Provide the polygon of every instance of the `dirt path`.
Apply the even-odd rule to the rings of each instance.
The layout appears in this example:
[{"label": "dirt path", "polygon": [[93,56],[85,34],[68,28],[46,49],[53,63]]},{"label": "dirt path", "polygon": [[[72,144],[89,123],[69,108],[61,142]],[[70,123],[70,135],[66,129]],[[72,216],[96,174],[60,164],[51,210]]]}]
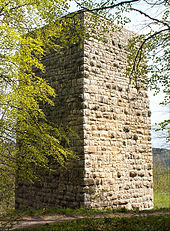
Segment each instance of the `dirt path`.
[{"label": "dirt path", "polygon": [[33,227],[41,225],[50,224],[54,223],[58,221],[68,221],[85,218],[97,218],[110,217],[110,218],[115,217],[119,217],[138,216],[150,216],[154,215],[157,216],[161,215],[170,214],[170,211],[166,212],[156,212],[144,213],[146,212],[140,213],[124,213],[108,214],[90,215],[86,216],[80,215],[69,216],[63,215],[49,215],[39,216],[25,217],[16,224],[11,230],[16,230],[19,228]]},{"label": "dirt path", "polygon": [[54,223],[58,221],[70,221],[72,220],[84,218],[83,216],[72,216],[56,215],[53,215],[49,216],[38,216],[28,217],[22,218],[24,219],[20,221],[11,229],[13,230],[17,230],[18,228],[22,228],[42,225]]}]

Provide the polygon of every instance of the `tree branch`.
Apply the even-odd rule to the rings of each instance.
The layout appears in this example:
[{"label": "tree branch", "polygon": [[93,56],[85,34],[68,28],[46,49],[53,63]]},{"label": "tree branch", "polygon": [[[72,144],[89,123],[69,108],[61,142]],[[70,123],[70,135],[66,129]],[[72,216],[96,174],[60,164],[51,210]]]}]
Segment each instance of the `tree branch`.
[{"label": "tree branch", "polygon": [[79,3],[76,1],[76,2],[80,7],[84,9],[84,11],[86,11],[90,12],[103,10],[108,9],[112,9],[116,7],[122,6],[128,4],[136,2],[138,2],[141,0],[130,0],[128,1],[123,1],[116,4],[111,5],[107,6],[101,6],[97,8],[89,9],[85,7],[84,7]]},{"label": "tree branch", "polygon": [[167,0],[164,0],[161,2],[158,1],[153,3],[146,0],[144,0],[148,5],[155,6],[162,5],[164,2],[164,4],[168,2]]},{"label": "tree branch", "polygon": [[[169,27],[168,29],[164,29],[156,32],[151,35],[145,39],[144,40],[140,46],[135,57],[133,66],[132,70],[130,74],[131,77],[132,75],[136,70],[137,69],[138,69],[139,64],[141,60],[142,52],[144,46],[146,42],[159,34],[166,31],[169,31]],[[138,58],[138,63],[137,61]],[[137,66],[136,64],[137,62]]]},{"label": "tree branch", "polygon": [[[34,5],[30,3],[30,4],[27,3],[25,4],[14,7],[10,8],[9,11],[11,11],[22,8],[22,7],[27,6]],[[3,9],[5,8],[1,9],[0,14],[0,16],[4,15],[4,13],[3,15],[1,11],[5,10]],[[8,5],[7,3],[6,5]]]},{"label": "tree branch", "polygon": [[160,20],[157,19],[150,16],[144,12],[138,9],[134,8],[129,8],[130,10],[135,11],[143,15],[151,20],[156,22],[159,23],[163,24],[163,25],[168,27],[169,28],[170,28],[169,24]]},{"label": "tree branch", "polygon": [[0,17],[1,15],[1,14],[5,8],[7,5],[8,7],[9,2],[5,4],[5,7],[2,7],[0,11]]}]

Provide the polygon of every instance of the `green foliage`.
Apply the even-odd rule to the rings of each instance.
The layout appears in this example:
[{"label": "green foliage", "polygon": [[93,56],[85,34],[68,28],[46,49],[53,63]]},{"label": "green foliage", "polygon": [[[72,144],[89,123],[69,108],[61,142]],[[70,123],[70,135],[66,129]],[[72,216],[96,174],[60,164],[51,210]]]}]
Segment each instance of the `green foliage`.
[{"label": "green foliage", "polygon": [[[46,80],[36,75],[34,71],[38,69],[40,73],[46,71],[41,58],[53,49],[59,51],[64,47],[77,43],[81,38],[81,19],[75,14],[64,17],[68,10],[69,6],[66,0],[14,0],[0,0],[0,111],[0,201],[7,200],[12,192],[14,187],[14,179],[17,175],[18,180],[22,180],[33,181],[39,177],[37,173],[45,169],[52,172],[54,163],[58,163],[65,167],[67,159],[76,157],[69,145],[70,141],[69,137],[73,135],[69,128],[56,127],[53,123],[47,120],[43,110],[43,105],[49,104],[53,107],[53,99],[57,93],[51,88]],[[62,146],[63,140],[66,145]]]},{"label": "green foliage", "polygon": [[109,217],[94,219],[95,218],[81,219],[72,221],[64,222],[59,222],[55,224],[57,225],[46,225],[33,228],[33,227],[29,228],[17,229],[20,231],[30,231],[28,230],[34,231],[39,230],[43,231],[48,230],[52,231],[63,230],[81,230],[95,231],[99,230],[108,231],[110,230],[121,231],[127,230],[126,231],[167,231],[169,230],[170,222],[170,215],[155,216],[153,215],[151,216],[125,217],[121,217],[107,218]]},{"label": "green foliage", "polygon": [[154,165],[153,173],[154,175],[154,190],[158,192],[158,191],[161,192],[170,192],[170,184],[169,179],[170,169],[165,168],[165,167],[158,164],[159,165]]},{"label": "green foliage", "polygon": [[159,209],[164,208],[170,209],[170,194],[169,192],[155,191],[154,194],[154,205],[155,209]]}]

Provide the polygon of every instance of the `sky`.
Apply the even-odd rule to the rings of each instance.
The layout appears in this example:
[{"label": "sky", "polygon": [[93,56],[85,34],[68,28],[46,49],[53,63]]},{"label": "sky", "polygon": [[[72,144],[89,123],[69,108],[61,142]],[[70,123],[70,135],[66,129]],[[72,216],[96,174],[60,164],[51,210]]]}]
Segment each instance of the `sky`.
[{"label": "sky", "polygon": [[[155,132],[156,125],[154,124],[161,122],[166,119],[170,119],[170,106],[164,106],[160,105],[164,97],[163,93],[161,91],[158,95],[154,96],[153,95],[154,92],[148,90],[148,94],[150,99],[150,107],[152,114],[151,113],[152,135],[152,147],[157,148],[166,148],[170,149],[170,144],[167,144],[166,139],[166,131]],[[146,27],[145,25],[146,19],[142,16],[137,13],[132,13],[131,16],[131,23],[127,24],[126,28],[134,31],[138,33],[144,33],[148,32]],[[161,8],[156,7],[152,8],[148,8],[147,6],[142,3],[137,3],[137,8],[141,9],[148,13],[153,17],[154,16],[159,17],[161,14],[162,10],[159,9]],[[70,11],[71,12],[75,11],[77,9],[74,1],[72,1]]]},{"label": "sky", "polygon": [[164,106],[159,103],[161,103],[164,96],[162,92],[155,96],[153,96],[153,92],[149,91],[150,104],[150,108],[152,113],[151,115],[152,133],[152,146],[155,148],[165,148],[170,149],[170,144],[166,142],[167,131],[156,131],[154,130],[158,127],[154,124],[157,123],[164,121],[162,120],[170,119],[170,105]]}]

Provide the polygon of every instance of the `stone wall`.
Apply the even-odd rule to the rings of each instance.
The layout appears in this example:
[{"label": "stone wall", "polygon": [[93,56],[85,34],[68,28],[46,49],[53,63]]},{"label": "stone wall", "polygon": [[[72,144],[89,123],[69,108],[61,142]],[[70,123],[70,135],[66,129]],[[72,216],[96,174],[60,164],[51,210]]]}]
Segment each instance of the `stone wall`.
[{"label": "stone wall", "polygon": [[16,206],[32,206],[37,208],[44,207],[78,207],[82,206],[95,208],[102,208],[106,207],[115,208],[121,206],[129,208],[149,209],[153,207],[152,170],[152,161],[150,125],[150,114],[148,97],[146,89],[141,88],[138,92],[134,86],[129,84],[129,79],[125,77],[124,72],[126,65],[128,51],[125,48],[129,38],[133,36],[132,32],[122,29],[105,38],[103,42],[93,38],[83,41],[83,47],[78,44],[64,50],[64,53],[60,53],[53,52],[44,58],[44,62],[46,66],[45,78],[49,79],[50,84],[57,90],[57,96],[55,100],[55,108],[51,108],[46,109],[47,116],[57,124],[68,125],[77,132],[80,138],[73,138],[72,143],[72,147],[81,160],[71,160],[68,169],[57,166],[58,170],[55,174],[45,175],[43,182],[32,185],[20,185],[16,192]]},{"label": "stone wall", "polygon": [[51,174],[43,172],[43,180],[40,182],[36,182],[32,185],[26,184],[20,184],[16,191],[16,207],[28,206],[32,206],[36,208],[53,207],[80,207],[84,201],[83,187],[82,187],[84,180],[84,148],[83,143],[84,139],[83,124],[83,81],[83,59],[84,53],[82,48],[77,44],[65,50],[62,50],[59,54],[53,51],[43,59],[43,62],[46,67],[46,73],[42,76],[47,79],[48,79],[49,83],[56,89],[57,95],[54,102],[56,107],[45,107],[45,113],[48,119],[60,126],[68,126],[78,134],[79,138],[73,137],[71,141],[73,149],[81,160],[72,160],[66,169],[56,164],[57,171]]}]

